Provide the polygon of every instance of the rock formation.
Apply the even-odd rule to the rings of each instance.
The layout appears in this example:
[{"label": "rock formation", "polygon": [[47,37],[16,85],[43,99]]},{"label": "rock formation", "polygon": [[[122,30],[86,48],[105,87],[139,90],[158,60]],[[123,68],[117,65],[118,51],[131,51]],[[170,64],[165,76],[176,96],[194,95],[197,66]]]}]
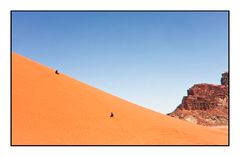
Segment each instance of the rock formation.
[{"label": "rock formation", "polygon": [[228,86],[229,82],[228,77],[228,72],[224,72],[222,75],[221,82],[222,85],[224,85]]},{"label": "rock formation", "polygon": [[174,112],[167,114],[170,116],[185,120],[193,123],[208,126],[214,126],[227,125],[228,123],[228,72],[226,72],[222,74],[221,83],[221,85],[206,84],[196,84],[187,91],[187,96],[183,96],[182,103],[178,106]]}]

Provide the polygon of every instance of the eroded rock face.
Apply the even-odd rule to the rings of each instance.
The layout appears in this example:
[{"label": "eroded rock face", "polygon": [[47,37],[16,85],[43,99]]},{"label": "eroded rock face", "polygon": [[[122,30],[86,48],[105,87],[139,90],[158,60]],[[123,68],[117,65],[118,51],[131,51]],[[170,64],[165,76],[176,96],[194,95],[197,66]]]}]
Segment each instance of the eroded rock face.
[{"label": "eroded rock face", "polygon": [[187,96],[183,96],[182,103],[178,106],[174,112],[167,114],[170,116],[174,117],[188,121],[192,123],[209,126],[213,126],[226,125],[228,124],[228,73],[224,73],[222,74],[221,83],[223,85],[205,84],[196,84],[187,91]]},{"label": "eroded rock face", "polygon": [[223,74],[222,72],[221,84],[224,85],[228,85],[229,83],[229,76],[228,72],[224,72]]}]

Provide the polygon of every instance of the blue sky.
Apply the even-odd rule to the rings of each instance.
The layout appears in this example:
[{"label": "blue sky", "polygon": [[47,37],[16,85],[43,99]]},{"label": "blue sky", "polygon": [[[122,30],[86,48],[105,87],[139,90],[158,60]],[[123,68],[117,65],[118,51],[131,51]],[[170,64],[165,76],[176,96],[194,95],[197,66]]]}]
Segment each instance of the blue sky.
[{"label": "blue sky", "polygon": [[201,83],[210,83],[219,84],[222,71],[228,70],[228,47],[227,43],[228,31],[228,16],[226,12],[77,12],[13,12],[12,17],[12,49],[16,52],[40,63],[60,71],[74,78],[110,93],[150,109],[163,113],[167,113],[173,111],[181,102],[183,96],[187,94],[187,89],[194,84]]}]

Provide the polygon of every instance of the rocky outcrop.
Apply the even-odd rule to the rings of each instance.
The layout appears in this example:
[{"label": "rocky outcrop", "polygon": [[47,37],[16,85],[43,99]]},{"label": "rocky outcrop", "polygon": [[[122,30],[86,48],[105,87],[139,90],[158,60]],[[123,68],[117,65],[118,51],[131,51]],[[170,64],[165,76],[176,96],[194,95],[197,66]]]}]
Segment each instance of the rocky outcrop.
[{"label": "rocky outcrop", "polygon": [[228,123],[228,74],[227,72],[222,74],[221,83],[221,85],[207,84],[196,84],[187,91],[187,96],[183,96],[182,103],[178,106],[174,112],[167,114],[170,116],[174,117],[188,121],[192,123],[208,126],[212,126],[227,125]]},{"label": "rocky outcrop", "polygon": [[222,85],[224,85],[228,86],[229,82],[229,78],[228,80],[229,76],[228,78],[228,72],[224,72],[222,75],[221,82]]}]

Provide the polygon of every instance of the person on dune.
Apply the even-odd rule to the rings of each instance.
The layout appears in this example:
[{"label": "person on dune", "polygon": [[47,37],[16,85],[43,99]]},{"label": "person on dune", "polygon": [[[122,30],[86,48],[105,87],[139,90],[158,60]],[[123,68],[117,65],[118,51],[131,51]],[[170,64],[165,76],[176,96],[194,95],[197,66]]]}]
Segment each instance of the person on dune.
[{"label": "person on dune", "polygon": [[110,117],[114,117],[113,111],[112,113],[111,111]]},{"label": "person on dune", "polygon": [[55,74],[59,75],[60,74],[57,69],[55,72]]}]

